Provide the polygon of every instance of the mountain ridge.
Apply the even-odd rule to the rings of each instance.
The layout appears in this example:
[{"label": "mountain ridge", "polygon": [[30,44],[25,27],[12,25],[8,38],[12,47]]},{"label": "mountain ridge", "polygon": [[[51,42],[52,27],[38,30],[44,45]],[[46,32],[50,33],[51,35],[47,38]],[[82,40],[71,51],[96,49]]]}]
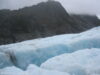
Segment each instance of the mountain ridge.
[{"label": "mountain ridge", "polygon": [[[17,10],[9,11],[11,10],[0,10],[0,44],[5,44],[17,42],[30,39],[45,37],[50,36],[62,34],[69,33],[76,33],[81,32],[94,27],[99,25],[100,24],[98,19],[94,16],[93,17],[91,16],[87,16],[91,18],[88,19],[92,18],[96,18],[93,20],[87,21],[88,20],[84,20],[82,19],[87,19],[87,17],[83,17],[79,16],[78,17],[74,15],[69,15],[67,12],[59,2],[55,1],[48,1],[46,2],[42,2],[36,5],[30,6],[32,7],[27,7]],[[91,22],[96,20],[95,19],[97,20],[95,21],[99,23],[98,24],[94,23]]]}]

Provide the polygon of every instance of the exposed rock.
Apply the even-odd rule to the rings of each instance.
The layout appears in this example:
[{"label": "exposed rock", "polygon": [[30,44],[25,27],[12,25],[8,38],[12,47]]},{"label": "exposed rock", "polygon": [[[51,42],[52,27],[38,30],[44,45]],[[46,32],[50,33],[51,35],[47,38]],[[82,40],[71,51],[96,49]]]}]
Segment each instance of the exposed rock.
[{"label": "exposed rock", "polygon": [[36,5],[30,6],[32,7],[27,7],[17,10],[12,11],[8,10],[1,10],[0,13],[0,44],[5,44],[17,42],[25,40],[37,38],[50,36],[55,35],[67,33],[75,33],[83,31],[88,29],[99,25],[100,24],[98,18],[97,20],[96,16],[84,16],[76,15],[78,16],[73,15],[69,15],[59,2],[55,1],[46,1],[48,2],[43,2]]}]

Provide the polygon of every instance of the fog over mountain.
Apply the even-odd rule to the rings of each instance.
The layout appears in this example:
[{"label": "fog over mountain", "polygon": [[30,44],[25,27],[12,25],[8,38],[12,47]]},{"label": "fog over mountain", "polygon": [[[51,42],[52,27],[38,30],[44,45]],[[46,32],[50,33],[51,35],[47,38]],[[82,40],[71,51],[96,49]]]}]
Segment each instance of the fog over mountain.
[{"label": "fog over mountain", "polygon": [[26,7],[21,9],[12,11],[8,10],[0,10],[0,44],[5,44],[23,41],[23,40],[27,40],[32,39],[44,37],[56,35],[68,33],[76,33],[84,31],[89,29],[100,25],[100,21],[96,16],[82,15],[69,15],[65,9],[63,7],[58,1],[50,1],[46,2],[42,2],[37,5],[34,5],[30,7]]},{"label": "fog over mountain", "polygon": [[[93,1],[89,0],[55,0],[61,2],[62,4],[68,12],[73,13],[79,14],[81,13],[84,14],[82,13],[87,14],[100,14],[100,0],[91,0]],[[46,0],[0,0],[0,9],[14,9],[23,8],[24,7],[33,5],[38,3],[42,1],[48,1]]]}]

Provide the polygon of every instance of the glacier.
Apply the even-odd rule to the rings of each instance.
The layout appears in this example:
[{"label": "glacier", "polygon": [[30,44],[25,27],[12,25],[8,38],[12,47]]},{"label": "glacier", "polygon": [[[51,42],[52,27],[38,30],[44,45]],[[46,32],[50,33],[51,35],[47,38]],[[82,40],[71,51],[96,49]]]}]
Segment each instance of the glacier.
[{"label": "glacier", "polygon": [[100,75],[100,64],[99,66],[100,62],[100,49],[94,48],[90,49],[87,49],[81,50],[71,53],[66,53],[59,56],[54,57],[48,60],[41,65],[41,68],[43,68],[51,70],[55,70],[69,73],[71,75],[87,75],[96,74]]},{"label": "glacier", "polygon": [[7,66],[13,66],[12,62],[11,62],[8,54],[1,52],[0,53],[0,68],[3,68]]},{"label": "glacier", "polygon": [[[15,75],[29,75],[36,73],[35,75],[40,75],[40,72],[42,72],[42,74],[41,75],[52,75],[50,74],[57,75],[55,74],[60,75],[100,75],[100,65],[99,67],[100,59],[99,61],[100,55],[100,26],[99,26],[84,32],[75,34],[66,34],[49,37],[45,38],[41,38],[33,40],[29,40],[18,43],[11,44],[5,45],[1,45],[0,48],[0,75],[3,75],[3,72],[8,74],[4,74],[5,75],[14,75],[14,73],[18,72],[20,73]],[[31,66],[33,67],[31,70],[29,69]],[[32,65],[30,65],[31,63]],[[12,71],[14,72],[11,72]]]},{"label": "glacier", "polygon": [[34,65],[29,65],[29,68],[28,66],[27,70],[24,71],[14,66],[10,67],[7,67],[0,70],[0,75],[71,75],[65,72],[62,72],[49,70],[43,69],[38,67]]}]

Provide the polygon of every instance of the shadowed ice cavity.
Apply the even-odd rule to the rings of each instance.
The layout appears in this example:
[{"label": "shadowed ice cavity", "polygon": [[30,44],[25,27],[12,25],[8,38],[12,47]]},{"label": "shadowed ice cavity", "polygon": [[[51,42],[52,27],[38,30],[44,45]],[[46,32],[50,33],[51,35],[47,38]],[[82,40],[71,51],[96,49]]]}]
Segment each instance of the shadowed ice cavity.
[{"label": "shadowed ice cavity", "polygon": [[3,68],[8,66],[12,66],[13,64],[10,60],[9,54],[8,54],[1,52],[0,53],[0,68]]}]

